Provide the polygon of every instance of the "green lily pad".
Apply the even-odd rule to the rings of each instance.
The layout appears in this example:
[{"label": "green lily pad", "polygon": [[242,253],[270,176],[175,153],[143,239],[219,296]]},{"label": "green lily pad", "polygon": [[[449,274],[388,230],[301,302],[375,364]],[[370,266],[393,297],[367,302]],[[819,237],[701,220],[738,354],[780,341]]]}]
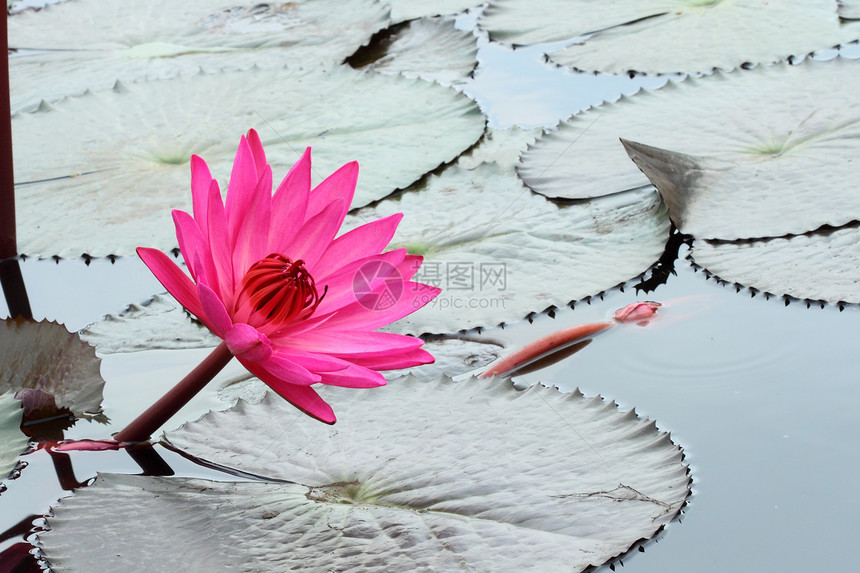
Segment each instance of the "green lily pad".
[{"label": "green lily pad", "polygon": [[60,256],[130,254],[139,244],[169,250],[177,246],[170,214],[172,208],[191,210],[189,159],[193,152],[207,160],[214,176],[226,183],[239,136],[253,126],[259,131],[277,179],[283,177],[308,144],[312,146],[315,183],[352,159],[362,164],[354,206],[364,205],[410,185],[424,173],[452,160],[482,136],[485,120],[474,102],[454,90],[421,80],[356,71],[344,66],[306,68],[285,68],[276,73],[260,70],[199,75],[189,78],[137,83],[70,99],[35,113],[18,113],[13,117],[20,251],[29,255]]},{"label": "green lily pad", "polygon": [[525,188],[511,170],[489,162],[470,170],[456,166],[428,179],[425,188],[403,193],[393,199],[356,212],[344,224],[349,227],[402,211],[405,217],[391,243],[391,248],[406,247],[410,253],[424,256],[424,262],[413,280],[443,288],[443,293],[423,308],[393,325],[404,334],[442,333],[518,320],[529,314],[602,292],[643,273],[660,257],[668,237],[669,223],[665,208],[654,190],[639,191],[577,204],[559,206]]},{"label": "green lily pad", "polygon": [[692,256],[694,261],[722,280],[776,295],[786,295],[799,299],[837,303],[860,303],[860,231],[855,225],[850,227],[776,239],[736,242],[723,242],[695,241]]},{"label": "green lily pad", "polygon": [[384,54],[365,66],[356,66],[386,74],[400,74],[411,78],[418,77],[430,81],[436,81],[444,85],[455,85],[465,83],[477,65],[477,39],[474,33],[470,31],[458,30],[453,19],[437,17],[414,20],[398,27],[377,46],[371,46],[371,50],[383,50]]},{"label": "green lily pad", "polygon": [[148,302],[142,305],[132,304],[121,314],[105,316],[103,320],[89,325],[79,332],[81,339],[95,347],[101,355],[159,349],[215,348],[221,340],[214,335],[203,325],[193,320],[181,305],[170,294],[160,294],[155,296]]},{"label": "green lily pad", "polygon": [[390,17],[394,23],[421,18],[434,16],[455,14],[463,11],[469,8],[480,6],[482,2],[475,0],[386,0],[383,2],[390,7]]},{"label": "green lily pad", "polygon": [[0,393],[0,484],[6,478],[11,470],[15,468],[19,455],[28,447],[28,437],[20,431],[20,426],[23,415],[20,401],[14,398],[14,392]]},{"label": "green lily pad", "polygon": [[53,397],[57,407],[70,409],[76,417],[103,419],[100,412],[104,382],[100,374],[100,360],[96,357],[94,348],[82,341],[76,334],[70,333],[62,325],[51,322],[38,322],[20,318],[3,320],[0,333],[0,392],[17,392],[23,390],[38,390]]},{"label": "green lily pad", "polygon": [[387,9],[375,0],[320,0],[283,3],[250,3],[242,6],[230,1],[193,0],[179,3],[168,0],[130,1],[120,0],[78,0],[23,14],[9,21],[9,46],[49,50],[10,59],[13,110],[32,109],[42,100],[52,102],[68,95],[77,95],[88,89],[107,89],[117,80],[128,82],[143,78],[161,78],[193,74],[201,68],[210,71],[252,67],[280,68],[287,62],[322,62],[339,63],[389,23]]},{"label": "green lily pad", "polygon": [[522,45],[579,39],[574,43],[548,54],[554,63],[583,70],[622,73],[632,70],[649,73],[687,73],[708,72],[715,68],[729,70],[746,63],[774,63],[792,55],[798,56],[857,39],[860,28],[840,22],[834,1],[828,0],[785,0],[778,2],[752,2],[745,0],[633,0],[606,2],[586,0],[495,0],[484,12],[479,24],[497,41]]},{"label": "green lily pad", "polygon": [[[616,557],[640,539],[651,537],[679,512],[689,494],[689,475],[680,449],[650,421],[618,410],[615,404],[538,385],[523,392],[497,380],[424,383],[405,377],[373,391],[326,391],[326,397],[339,405],[340,421],[331,427],[312,422],[271,396],[256,405],[241,403],[229,412],[211,414],[169,435],[172,445],[211,462],[265,476],[265,483],[221,483],[202,480],[102,475],[95,484],[62,501],[49,520],[52,531],[41,536],[44,552],[54,568],[86,568],[93,563],[111,571],[133,568],[205,571],[232,566],[246,570],[421,570],[524,571],[538,563],[552,571],[579,571]],[[171,539],[179,551],[152,551],[154,536]]]},{"label": "green lily pad", "polygon": [[669,206],[670,215],[681,231],[703,238],[730,239],[804,233],[825,224],[839,226],[860,217],[860,199],[855,191],[860,164],[843,159],[860,145],[860,105],[841,96],[860,79],[860,61],[837,57],[829,61],[807,60],[799,65],[780,64],[690,80],[600,106],[572,118],[556,131],[547,133],[520,158],[519,173],[531,188],[552,197],[583,198],[649,185],[648,179],[630,162],[626,163],[618,137],[660,148],[646,153],[641,145],[635,153],[640,167],[646,170]]}]

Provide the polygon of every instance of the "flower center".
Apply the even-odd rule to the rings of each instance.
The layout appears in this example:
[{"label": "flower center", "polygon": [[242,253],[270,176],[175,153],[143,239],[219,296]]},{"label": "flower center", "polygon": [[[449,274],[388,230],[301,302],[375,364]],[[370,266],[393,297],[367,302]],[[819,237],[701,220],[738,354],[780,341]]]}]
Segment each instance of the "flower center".
[{"label": "flower center", "polygon": [[306,319],[312,315],[323,299],[327,291],[327,286],[320,297],[313,278],[305,267],[303,260],[293,261],[279,254],[271,254],[251,266],[241,281],[238,299],[238,306],[248,305],[262,323],[272,323],[283,324],[294,321]]}]

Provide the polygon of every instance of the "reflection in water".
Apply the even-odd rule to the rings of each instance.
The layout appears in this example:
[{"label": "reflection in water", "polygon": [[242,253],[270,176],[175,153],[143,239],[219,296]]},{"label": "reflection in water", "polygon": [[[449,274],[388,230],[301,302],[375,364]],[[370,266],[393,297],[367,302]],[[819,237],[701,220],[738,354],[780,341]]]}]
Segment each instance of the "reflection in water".
[{"label": "reflection in water", "polygon": [[0,261],[0,281],[8,309],[9,316],[14,317],[33,318],[25,285],[17,257]]},{"label": "reflection in water", "polygon": [[682,244],[689,244],[691,240],[690,236],[682,234],[673,228],[663,253],[656,264],[650,269],[648,278],[642,280],[637,284],[633,286],[636,293],[640,291],[647,293],[651,292],[661,285],[666,284],[670,276],[675,275],[675,262],[678,258],[680,248]]}]

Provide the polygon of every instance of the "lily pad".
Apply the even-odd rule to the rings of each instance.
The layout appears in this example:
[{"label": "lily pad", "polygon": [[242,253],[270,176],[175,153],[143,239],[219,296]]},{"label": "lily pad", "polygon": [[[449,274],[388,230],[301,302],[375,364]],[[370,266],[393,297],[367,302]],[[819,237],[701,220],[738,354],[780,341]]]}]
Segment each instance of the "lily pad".
[{"label": "lily pad", "polygon": [[521,153],[527,149],[529,145],[533,144],[543,130],[539,128],[525,129],[517,127],[502,129],[496,129],[488,127],[484,136],[480,143],[460,156],[457,161],[458,165],[466,169],[474,169],[482,163],[489,163],[493,162],[505,168],[511,168],[515,166]]},{"label": "lily pad", "polygon": [[839,7],[838,11],[840,18],[854,20],[860,19],[860,1],[856,0],[839,0]]},{"label": "lily pad", "polygon": [[192,320],[190,316],[180,304],[169,294],[160,294],[155,296],[148,302],[141,305],[131,304],[122,314],[106,316],[102,321],[91,324],[79,332],[82,340],[94,346],[101,355],[108,354],[160,349],[214,348],[221,340],[201,324]]},{"label": "lily pad", "polygon": [[130,254],[138,244],[169,250],[177,246],[169,210],[176,208],[191,211],[189,158],[193,152],[205,158],[214,174],[226,183],[238,136],[252,126],[259,130],[275,173],[283,177],[308,144],[313,146],[315,183],[350,160],[359,160],[361,168],[354,206],[361,206],[408,186],[426,172],[452,160],[481,137],[485,120],[474,102],[453,90],[427,81],[355,71],[345,66],[285,68],[276,73],[260,70],[197,75],[191,78],[136,83],[67,100],[34,113],[18,113],[13,117],[20,251],[30,255],[58,256]]},{"label": "lily pad", "polygon": [[444,85],[461,84],[467,80],[477,65],[477,38],[472,31],[457,30],[453,18],[421,18],[411,21],[398,28],[377,46],[371,46],[372,50],[384,50],[384,54],[365,66],[356,66],[386,74],[400,74],[411,78],[418,77],[430,81],[436,81]]},{"label": "lily pad", "polygon": [[4,320],[0,332],[0,392],[28,390],[37,390],[53,396],[57,407],[70,409],[76,417],[101,418],[100,412],[104,382],[100,375],[100,361],[96,356],[93,348],[84,342],[75,334],[69,333],[62,325],[51,322],[38,322],[20,318]]},{"label": "lily pad", "polygon": [[482,2],[475,0],[385,0],[384,3],[390,6],[390,17],[394,23],[421,18],[434,16],[456,14],[473,7],[480,6]]},{"label": "lily pad", "polygon": [[860,303],[860,228],[850,227],[776,239],[736,242],[723,242],[695,241],[692,256],[695,262],[723,280],[777,295],[786,295],[800,299],[840,303]]},{"label": "lily pad", "polygon": [[[620,555],[639,539],[651,537],[679,512],[689,494],[689,477],[680,448],[650,421],[618,410],[616,405],[575,392],[567,394],[539,385],[523,392],[497,380],[424,383],[406,377],[374,391],[329,393],[343,413],[338,424],[329,428],[297,415],[271,396],[258,405],[242,403],[227,413],[213,413],[170,434],[171,444],[209,461],[264,476],[267,483],[221,483],[199,480],[104,475],[54,509],[50,532],[40,536],[46,556],[57,570],[97,564],[109,570],[136,568],[209,570],[231,565],[246,570],[286,569],[399,571],[418,570],[524,571],[539,563],[549,571],[578,571]],[[153,535],[170,538],[181,551],[151,551]]]},{"label": "lily pad", "polygon": [[391,380],[410,374],[418,380],[427,382],[435,381],[444,376],[452,377],[463,374],[484,366],[488,365],[500,357],[507,350],[500,344],[461,339],[448,338],[444,339],[432,339],[426,340],[422,348],[431,353],[435,359],[433,363],[407,369],[385,372],[385,378]]},{"label": "lily pad", "polygon": [[27,436],[21,432],[20,426],[23,415],[20,401],[14,398],[14,392],[0,393],[0,484],[6,478],[11,470],[15,468],[19,455],[27,448],[28,440]]},{"label": "lily pad", "polygon": [[799,65],[782,64],[688,80],[601,106],[573,117],[554,132],[548,132],[520,157],[519,174],[532,189],[552,197],[581,198],[616,192],[650,184],[631,162],[626,163],[618,137],[681,153],[687,156],[655,151],[647,156],[639,152],[641,167],[663,174],[658,188],[668,204],[672,218],[682,231],[704,238],[762,237],[804,232],[826,224],[838,226],[860,217],[860,199],[854,189],[860,170],[860,164],[842,159],[860,146],[860,105],[841,96],[860,76],[860,61],[841,58],[825,61],[807,60]]},{"label": "lily pad", "polygon": [[394,324],[400,332],[413,334],[450,332],[520,319],[531,313],[605,291],[646,271],[660,257],[669,233],[669,222],[662,202],[653,190],[644,190],[577,204],[560,206],[528,191],[510,170],[488,162],[468,171],[456,165],[428,179],[424,189],[410,191],[353,214],[345,224],[350,227],[401,211],[405,217],[392,241],[391,248],[406,247],[411,253],[425,256],[414,280],[442,288],[444,293],[423,308]]},{"label": "lily pad", "polygon": [[196,73],[201,66],[208,71],[263,66],[268,68],[281,67],[288,62],[322,62],[339,63],[388,24],[387,9],[375,0],[323,0],[239,5],[230,1],[195,0],[177,3],[170,0],[129,1],[125,0],[79,0],[20,15],[9,21],[9,42],[12,47],[46,50],[10,59],[13,110],[35,107],[42,100],[53,101],[91,89],[107,89],[117,80],[128,82],[143,78],[160,78]]},{"label": "lily pad", "polygon": [[577,41],[548,55],[555,63],[583,70],[622,73],[629,71],[652,73],[687,73],[708,72],[715,68],[731,70],[745,63],[773,63],[793,55],[798,56],[857,39],[860,28],[841,23],[833,0],[785,0],[778,2],[753,2],[746,0],[634,0],[607,2],[584,0],[495,0],[484,12],[479,24],[496,40],[513,44],[535,44],[577,39]]}]

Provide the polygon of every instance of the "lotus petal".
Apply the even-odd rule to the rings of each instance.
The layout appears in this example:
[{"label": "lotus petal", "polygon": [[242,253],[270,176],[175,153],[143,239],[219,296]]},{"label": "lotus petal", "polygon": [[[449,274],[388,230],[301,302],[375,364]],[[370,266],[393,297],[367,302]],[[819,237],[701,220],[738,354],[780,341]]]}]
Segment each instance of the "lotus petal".
[{"label": "lotus petal", "polygon": [[[650,537],[679,512],[689,494],[689,477],[680,448],[651,421],[618,411],[616,404],[574,392],[566,394],[539,385],[523,392],[497,380],[424,383],[405,377],[359,397],[339,391],[340,421],[333,428],[311,423],[271,396],[258,405],[242,403],[229,412],[213,413],[170,434],[170,443],[210,462],[266,476],[266,483],[222,483],[200,480],[104,475],[93,485],[62,501],[49,521],[53,531],[40,537],[49,561],[58,571],[95,563],[110,571],[130,568],[201,570],[230,566],[258,570],[288,569],[400,571],[418,569],[437,570],[524,571],[539,563],[548,570],[579,571],[617,556],[638,540]],[[153,535],[171,538],[182,551],[151,551]]]},{"label": "lotus petal", "polygon": [[4,320],[0,332],[0,392],[27,390],[37,390],[54,397],[57,407],[70,409],[77,417],[99,418],[104,382],[100,374],[100,360],[96,357],[94,348],[85,343],[75,334],[70,333],[60,324],[49,322],[39,322],[18,318]]},{"label": "lotus petal", "polygon": [[696,263],[723,280],[772,294],[832,303],[860,303],[860,230],[854,225],[844,228],[782,238],[740,242],[723,242],[695,241],[692,257]]},{"label": "lotus petal", "polygon": [[[443,376],[457,376],[462,375],[492,363],[504,352],[504,347],[499,343],[449,338],[432,338],[424,342],[422,349],[432,354],[435,360],[432,364],[424,364],[419,366],[384,372],[386,379],[391,380],[410,374],[418,380],[426,382],[436,381]],[[240,399],[253,403],[257,403],[264,399],[268,391],[267,386],[258,379],[249,376],[234,378],[218,390],[218,397],[225,402],[235,402]]]},{"label": "lotus petal", "polygon": [[0,484],[6,478],[11,470],[16,466],[19,455],[27,448],[28,440],[27,436],[21,432],[20,427],[23,415],[20,401],[14,398],[14,391],[0,394]]},{"label": "lotus petal", "polygon": [[520,319],[531,313],[605,291],[646,271],[661,255],[670,229],[665,209],[656,192],[645,190],[578,204],[559,206],[527,190],[510,170],[487,162],[471,170],[453,167],[427,181],[426,187],[358,211],[347,220],[346,227],[402,211],[405,216],[390,246],[407,248],[410,253],[424,256],[424,262],[414,280],[442,288],[444,293],[420,310],[395,324],[399,332],[418,334],[427,332],[444,333]]},{"label": "lotus petal", "polygon": [[345,157],[358,159],[362,167],[354,206],[364,205],[410,184],[428,171],[450,161],[482,136],[485,121],[475,103],[451,89],[420,80],[354,71],[344,66],[328,68],[309,66],[272,73],[259,70],[199,75],[189,78],[138,83],[66,100],[49,110],[14,115],[17,198],[20,251],[31,255],[54,256],[129,254],[141,243],[167,251],[177,246],[170,218],[171,207],[191,211],[191,200],[187,193],[191,153],[205,156],[214,176],[225,183],[235,151],[235,136],[258,124],[274,172],[286,172],[306,146],[313,145],[315,185],[321,173],[332,173]]},{"label": "lotus petal", "polygon": [[46,50],[11,59],[12,110],[33,109],[43,100],[51,102],[92,89],[108,89],[118,80],[129,82],[143,78],[160,78],[195,74],[201,67],[209,71],[224,69],[246,69],[252,65],[275,69],[287,62],[322,62],[339,63],[388,24],[387,10],[375,0],[324,0],[238,5],[233,1],[192,0],[179,3],[168,0],[78,0],[23,14],[9,21],[9,42],[12,47]]},{"label": "lotus petal", "polygon": [[673,219],[682,231],[703,238],[729,239],[803,233],[825,224],[839,226],[860,217],[860,199],[854,185],[860,174],[860,164],[844,159],[860,149],[860,104],[842,96],[860,75],[860,61],[837,57],[830,61],[807,60],[799,65],[782,64],[688,80],[601,106],[573,117],[555,132],[548,132],[520,157],[519,174],[532,189],[552,197],[583,198],[639,187],[650,183],[632,164],[623,164],[618,137],[676,153],[653,150],[645,154],[641,145],[636,153],[640,166],[652,176],[668,205]]},{"label": "lotus petal", "polygon": [[518,45],[554,42],[579,38],[576,42],[549,54],[551,60],[558,64],[583,70],[622,73],[633,70],[646,73],[707,72],[715,68],[729,70],[746,63],[772,63],[793,55],[798,56],[857,39],[860,28],[840,23],[835,4],[830,0],[784,0],[780,2],[765,2],[742,0],[628,0],[605,2],[590,0],[497,0],[490,3],[480,20],[480,25],[496,40]]},{"label": "lotus petal", "polygon": [[472,31],[457,30],[453,19],[437,17],[414,20],[391,29],[392,33],[379,42],[370,45],[366,48],[374,60],[363,66],[361,55],[361,51],[347,61],[354,67],[369,69],[386,74],[400,74],[411,78],[418,77],[430,81],[436,81],[444,85],[461,84],[467,80],[477,65],[477,38]]}]

